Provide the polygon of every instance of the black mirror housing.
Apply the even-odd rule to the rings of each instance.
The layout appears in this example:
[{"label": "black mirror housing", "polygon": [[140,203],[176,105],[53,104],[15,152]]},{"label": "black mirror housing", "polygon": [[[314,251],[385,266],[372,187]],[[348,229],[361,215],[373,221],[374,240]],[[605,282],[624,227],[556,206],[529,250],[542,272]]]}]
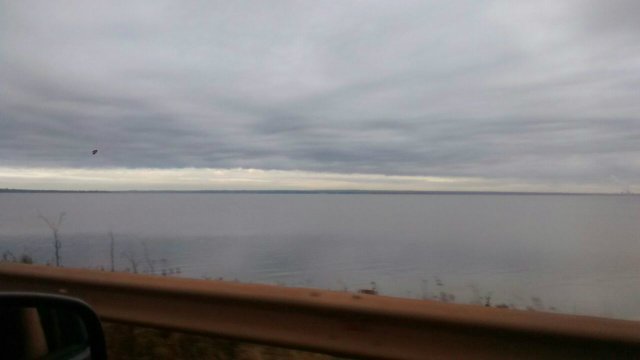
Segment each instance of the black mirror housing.
[{"label": "black mirror housing", "polygon": [[89,305],[77,299],[63,296],[31,293],[0,293],[0,354],[7,359],[43,359],[47,360],[80,359],[107,360],[104,335],[99,318]]}]

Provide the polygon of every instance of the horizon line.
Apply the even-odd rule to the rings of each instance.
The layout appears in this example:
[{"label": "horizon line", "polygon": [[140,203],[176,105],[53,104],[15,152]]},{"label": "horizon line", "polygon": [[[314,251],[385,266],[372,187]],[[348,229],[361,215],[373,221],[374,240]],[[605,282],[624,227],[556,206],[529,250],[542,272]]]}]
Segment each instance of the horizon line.
[{"label": "horizon line", "polygon": [[453,195],[457,194],[462,195],[568,195],[640,195],[630,192],[564,192],[542,191],[477,191],[469,190],[465,191],[449,190],[374,190],[348,189],[318,189],[312,190],[280,189],[270,189],[260,190],[244,189],[190,190],[173,190],[169,189],[161,190],[66,190],[44,189],[28,189],[0,188],[0,193],[225,193],[268,194],[357,194],[422,195]]}]

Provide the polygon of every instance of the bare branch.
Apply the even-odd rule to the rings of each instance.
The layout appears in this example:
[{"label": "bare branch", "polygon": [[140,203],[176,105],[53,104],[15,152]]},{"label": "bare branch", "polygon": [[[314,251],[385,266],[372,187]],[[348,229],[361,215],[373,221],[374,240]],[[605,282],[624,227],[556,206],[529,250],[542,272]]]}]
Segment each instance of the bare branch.
[{"label": "bare branch", "polygon": [[10,261],[14,262],[18,260],[16,258],[11,251],[7,250],[2,254],[3,261]]},{"label": "bare branch", "polygon": [[133,273],[137,273],[137,262],[135,256],[136,255],[131,252],[123,252],[122,255],[124,257],[131,263],[131,265]]},{"label": "bare branch", "polygon": [[155,261],[150,258],[147,248],[146,244],[144,241],[142,242],[145,255],[145,260],[146,260],[149,272],[149,273],[154,274],[155,272],[154,266],[155,262]]},{"label": "bare branch", "polygon": [[59,216],[58,220],[55,224],[47,218],[40,214],[39,213],[39,218],[43,220],[48,226],[52,232],[54,238],[54,242],[55,258],[56,266],[60,266],[60,256],[59,251],[62,246],[61,242],[59,238],[58,231],[64,219],[66,213],[62,212]]},{"label": "bare branch", "polygon": [[56,227],[53,223],[49,221],[49,219],[40,214],[39,213],[39,218],[43,220],[53,232],[56,228]]},{"label": "bare branch", "polygon": [[62,222],[63,221],[66,214],[67,213],[64,212],[60,213],[58,221],[56,225],[56,229],[59,228]]},{"label": "bare branch", "polygon": [[114,259],[115,239],[112,231],[109,232],[110,240],[110,258],[111,268],[111,272],[114,272],[115,270]]}]

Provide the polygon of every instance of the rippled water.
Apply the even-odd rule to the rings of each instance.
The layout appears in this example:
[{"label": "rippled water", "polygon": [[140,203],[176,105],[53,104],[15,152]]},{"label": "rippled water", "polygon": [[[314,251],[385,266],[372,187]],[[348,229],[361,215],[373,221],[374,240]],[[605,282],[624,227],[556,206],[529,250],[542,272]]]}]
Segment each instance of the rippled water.
[{"label": "rippled water", "polygon": [[132,268],[124,254],[136,259],[139,271],[148,271],[152,262],[155,273],[180,271],[180,276],[221,278],[233,280],[350,290],[371,287],[373,281],[382,294],[417,298],[438,296],[442,292],[454,294],[457,302],[469,302],[490,296],[492,303],[507,303],[518,307],[553,308],[562,312],[640,319],[640,198],[631,196],[469,195],[201,194],[0,194],[0,252],[27,253],[40,263],[54,260],[51,233],[38,214],[55,220],[61,211],[67,213],[60,229],[62,265],[70,266],[110,267],[108,232],[112,232],[116,240],[115,262],[118,269]]}]

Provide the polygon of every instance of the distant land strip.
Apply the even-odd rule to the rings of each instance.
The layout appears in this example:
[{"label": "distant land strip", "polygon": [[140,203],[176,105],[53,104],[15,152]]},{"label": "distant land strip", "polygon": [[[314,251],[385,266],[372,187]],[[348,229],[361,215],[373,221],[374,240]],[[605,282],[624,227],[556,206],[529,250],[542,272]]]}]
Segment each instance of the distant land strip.
[{"label": "distant land strip", "polygon": [[325,194],[348,195],[364,195],[368,194],[373,195],[545,195],[580,196],[588,195],[593,196],[607,196],[640,195],[628,192],[618,193],[582,193],[560,192],[535,192],[481,191],[414,191],[408,190],[404,191],[386,190],[41,190],[0,188],[0,193],[85,193],[89,194],[142,193],[163,194],[161,193],[194,194]]}]

